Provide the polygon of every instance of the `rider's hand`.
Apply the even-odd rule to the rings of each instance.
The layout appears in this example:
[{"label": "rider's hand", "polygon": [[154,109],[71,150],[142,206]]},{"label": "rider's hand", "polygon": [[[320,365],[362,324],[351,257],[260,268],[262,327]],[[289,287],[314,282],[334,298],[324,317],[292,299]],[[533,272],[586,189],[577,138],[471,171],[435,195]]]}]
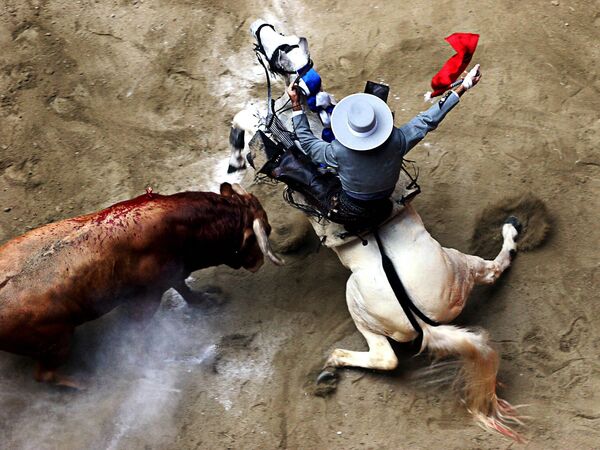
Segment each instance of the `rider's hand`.
[{"label": "rider's hand", "polygon": [[480,65],[476,64],[467,74],[464,78],[462,83],[454,90],[459,96],[462,96],[466,91],[470,89],[478,83],[481,78]]},{"label": "rider's hand", "polygon": [[287,93],[291,101],[292,107],[295,110],[301,110],[300,95],[298,91],[298,87],[296,86],[294,82],[293,82],[288,86],[287,91]]},{"label": "rider's hand", "polygon": [[470,89],[478,83],[481,78],[480,65],[476,64],[468,73],[463,80],[462,87],[466,90]]}]

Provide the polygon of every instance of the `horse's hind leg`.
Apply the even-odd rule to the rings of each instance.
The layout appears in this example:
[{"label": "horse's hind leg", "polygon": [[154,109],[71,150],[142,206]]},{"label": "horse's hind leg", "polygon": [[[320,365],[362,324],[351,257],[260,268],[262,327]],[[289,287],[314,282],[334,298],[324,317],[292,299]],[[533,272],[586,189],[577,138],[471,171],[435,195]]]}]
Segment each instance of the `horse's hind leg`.
[{"label": "horse's hind leg", "polygon": [[517,219],[511,216],[507,219],[502,228],[503,244],[501,250],[494,260],[485,260],[479,257],[467,254],[468,264],[472,268],[475,284],[493,284],[510,265],[513,257],[516,255],[517,247],[515,239],[521,229],[521,225]]}]

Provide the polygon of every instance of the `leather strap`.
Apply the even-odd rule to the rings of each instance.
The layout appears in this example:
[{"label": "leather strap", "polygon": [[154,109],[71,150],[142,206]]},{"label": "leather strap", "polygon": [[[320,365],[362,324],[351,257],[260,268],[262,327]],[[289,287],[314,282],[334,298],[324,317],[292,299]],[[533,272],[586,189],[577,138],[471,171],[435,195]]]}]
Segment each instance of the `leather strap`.
[{"label": "leather strap", "polygon": [[417,308],[409,297],[395,269],[392,260],[386,255],[377,229],[374,233],[380,252],[384,271],[392,289],[405,314],[413,327],[418,334],[422,336],[423,332],[422,329],[415,317],[415,315],[421,320],[427,324],[433,326],[438,326],[442,324],[430,319]]}]

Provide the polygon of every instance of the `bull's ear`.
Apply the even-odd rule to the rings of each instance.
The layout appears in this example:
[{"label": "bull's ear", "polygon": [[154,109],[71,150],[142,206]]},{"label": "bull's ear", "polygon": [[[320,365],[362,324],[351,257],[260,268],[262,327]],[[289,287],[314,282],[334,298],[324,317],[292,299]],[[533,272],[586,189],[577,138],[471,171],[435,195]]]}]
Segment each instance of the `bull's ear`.
[{"label": "bull's ear", "polygon": [[220,189],[220,193],[221,195],[231,197],[232,195],[233,197],[234,191],[230,183],[225,182],[221,184]]}]

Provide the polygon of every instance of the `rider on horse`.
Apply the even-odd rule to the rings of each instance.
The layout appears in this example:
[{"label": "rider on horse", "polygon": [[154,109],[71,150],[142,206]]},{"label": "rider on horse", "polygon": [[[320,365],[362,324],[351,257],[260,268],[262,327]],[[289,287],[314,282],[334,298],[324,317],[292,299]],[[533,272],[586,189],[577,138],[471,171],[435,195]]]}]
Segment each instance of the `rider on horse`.
[{"label": "rider on horse", "polygon": [[390,214],[392,206],[389,199],[399,178],[403,157],[430,131],[434,130],[467,90],[476,85],[480,78],[479,65],[475,65],[457,88],[448,92],[442,99],[426,111],[419,114],[406,124],[398,128],[394,127],[392,113],[386,103],[374,95],[361,93],[345,97],[335,106],[331,119],[331,127],[336,139],[329,143],[314,136],[304,113],[297,88],[292,82],[287,91],[292,103],[294,128],[303,151],[313,162],[335,170],[340,179],[342,188],[338,195],[334,216],[335,221],[357,230],[377,226]]}]

